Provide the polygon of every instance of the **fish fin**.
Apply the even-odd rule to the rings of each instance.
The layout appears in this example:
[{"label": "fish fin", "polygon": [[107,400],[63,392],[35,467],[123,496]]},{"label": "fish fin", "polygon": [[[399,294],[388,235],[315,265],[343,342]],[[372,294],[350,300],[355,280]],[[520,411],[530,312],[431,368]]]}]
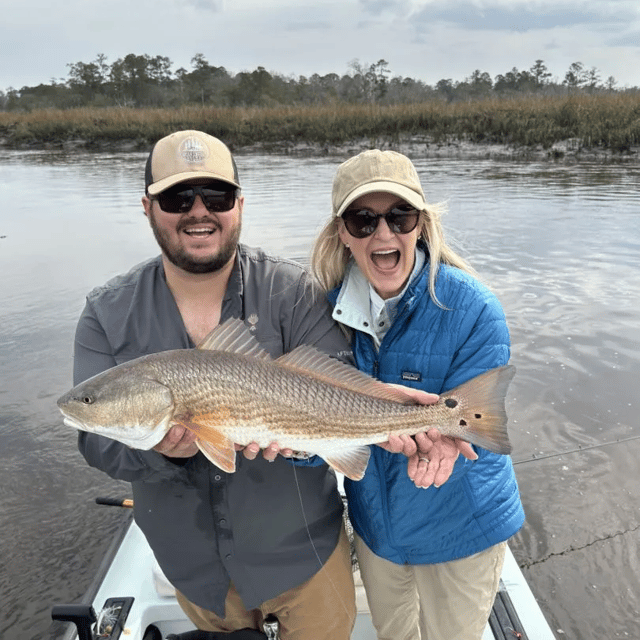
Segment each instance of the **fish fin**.
[{"label": "fish fin", "polygon": [[404,393],[372,377],[350,365],[344,363],[308,345],[301,345],[290,352],[279,357],[276,362],[283,367],[304,375],[311,375],[325,382],[342,387],[350,391],[361,393],[377,398],[389,400],[404,404],[415,404]]},{"label": "fish fin", "polygon": [[235,465],[236,454],[234,443],[214,425],[219,424],[220,416],[203,415],[197,416],[184,416],[175,416],[173,423],[184,427],[198,436],[195,442],[199,450],[215,465],[227,473],[235,473],[236,463]]},{"label": "fish fin", "polygon": [[512,364],[487,371],[450,391],[441,395],[440,402],[447,406],[447,400],[454,400],[462,404],[464,409],[460,416],[459,426],[466,430],[468,434],[461,437],[472,443],[495,453],[508,455],[512,450],[507,431],[507,416],[505,406],[505,399],[508,387],[515,374],[515,368]]},{"label": "fish fin", "polygon": [[358,447],[349,449],[339,453],[330,455],[326,457],[322,456],[326,463],[336,471],[353,480],[361,480],[365,473],[368,463],[370,455],[370,450],[369,446],[360,446]]},{"label": "fish fin", "polygon": [[231,473],[235,472],[236,466],[236,452],[232,442],[231,445],[231,449],[226,449],[222,450],[217,448],[208,442],[203,440],[197,439],[196,444],[198,448],[207,458],[211,462],[219,468],[227,473]]},{"label": "fish fin", "polygon": [[249,331],[245,324],[239,319],[231,318],[211,331],[197,347],[198,349],[230,352],[254,357],[259,359],[268,360],[272,359],[270,355],[264,350],[257,340]]}]

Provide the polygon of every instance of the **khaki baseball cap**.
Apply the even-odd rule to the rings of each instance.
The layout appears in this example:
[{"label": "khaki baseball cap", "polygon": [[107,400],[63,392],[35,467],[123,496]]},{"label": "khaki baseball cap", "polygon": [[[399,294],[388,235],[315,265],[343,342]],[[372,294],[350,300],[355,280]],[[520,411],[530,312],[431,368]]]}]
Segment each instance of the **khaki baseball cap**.
[{"label": "khaki baseball cap", "polygon": [[398,196],[420,211],[427,209],[424,195],[416,169],[410,160],[402,154],[392,151],[383,151],[375,149],[365,151],[347,160],[339,166],[333,182],[332,197],[332,208],[334,217],[340,217],[350,204],[358,198],[364,195],[375,192],[387,192]]},{"label": "khaki baseball cap", "polygon": [[229,149],[222,141],[208,134],[194,130],[184,130],[169,135],[156,142],[147,160],[145,175],[145,184],[148,194],[155,195],[178,183],[198,178],[208,178],[226,182],[239,188],[237,167]]}]

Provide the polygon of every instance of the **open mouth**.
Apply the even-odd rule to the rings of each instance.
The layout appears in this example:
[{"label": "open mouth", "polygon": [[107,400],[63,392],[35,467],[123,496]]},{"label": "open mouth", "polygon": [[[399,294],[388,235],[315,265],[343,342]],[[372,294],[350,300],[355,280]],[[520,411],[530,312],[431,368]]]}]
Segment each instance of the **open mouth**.
[{"label": "open mouth", "polygon": [[385,270],[393,269],[398,265],[400,258],[400,252],[397,250],[385,250],[381,251],[376,251],[371,253],[371,259],[373,263],[377,268]]},{"label": "open mouth", "polygon": [[221,228],[219,222],[215,219],[211,217],[207,217],[202,219],[198,219],[195,217],[190,217],[181,221],[177,229],[179,232],[183,232],[187,235],[194,238],[205,238],[212,235]]},{"label": "open mouth", "polygon": [[183,229],[184,233],[192,237],[206,237],[212,235],[217,229],[214,227],[191,227]]}]

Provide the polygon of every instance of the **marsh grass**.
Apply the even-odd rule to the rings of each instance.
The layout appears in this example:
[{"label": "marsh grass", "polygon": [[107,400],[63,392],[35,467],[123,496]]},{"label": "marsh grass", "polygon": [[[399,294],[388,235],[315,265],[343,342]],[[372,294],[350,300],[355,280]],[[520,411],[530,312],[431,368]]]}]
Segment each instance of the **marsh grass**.
[{"label": "marsh grass", "polygon": [[624,153],[640,143],[640,95],[630,92],[602,95],[572,95],[561,97],[536,97],[449,103],[436,101],[417,104],[385,106],[373,105],[287,106],[263,108],[208,108],[188,107],[174,109],[84,108],[65,110],[43,110],[26,113],[0,112],[0,133],[6,145],[18,147],[62,144],[77,141],[90,148],[124,142],[146,149],[153,141],[176,130],[192,128],[205,131],[222,139],[235,148],[258,144],[275,146],[302,143],[325,146],[368,140],[374,145],[384,143],[391,144],[417,137],[438,145],[453,140],[550,149],[555,143],[570,139],[587,148],[600,147]]}]

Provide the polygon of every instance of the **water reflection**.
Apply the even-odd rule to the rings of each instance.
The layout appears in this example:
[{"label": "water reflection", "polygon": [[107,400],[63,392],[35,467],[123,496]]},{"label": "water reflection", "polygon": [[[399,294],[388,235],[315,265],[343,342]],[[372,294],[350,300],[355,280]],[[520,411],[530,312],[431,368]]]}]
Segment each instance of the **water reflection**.
[{"label": "water reflection", "polygon": [[[5,604],[0,615],[0,636],[7,639],[48,637],[50,603],[59,599],[76,600],[87,585],[117,525],[118,515],[91,504],[98,493],[126,493],[126,487],[87,467],[75,449],[75,436],[58,420],[54,400],[70,386],[72,331],[88,290],[158,251],[141,208],[145,154],[82,154],[0,151],[0,206],[5,213],[0,222],[0,257],[2,269],[0,320],[0,449],[3,453],[0,474],[0,597]],[[637,435],[640,388],[640,167],[633,165],[578,165],[419,159],[414,159],[430,202],[448,201],[444,227],[505,305],[513,340],[513,361],[518,370],[508,400],[515,460]],[[552,624],[573,638],[640,637],[640,624],[633,612],[640,608],[637,538],[640,522],[636,499],[640,441],[517,465],[528,523],[511,544]],[[330,212],[330,187],[339,158],[305,159],[242,154],[237,158],[246,202],[242,240],[285,256],[306,261],[311,241]]]}]

